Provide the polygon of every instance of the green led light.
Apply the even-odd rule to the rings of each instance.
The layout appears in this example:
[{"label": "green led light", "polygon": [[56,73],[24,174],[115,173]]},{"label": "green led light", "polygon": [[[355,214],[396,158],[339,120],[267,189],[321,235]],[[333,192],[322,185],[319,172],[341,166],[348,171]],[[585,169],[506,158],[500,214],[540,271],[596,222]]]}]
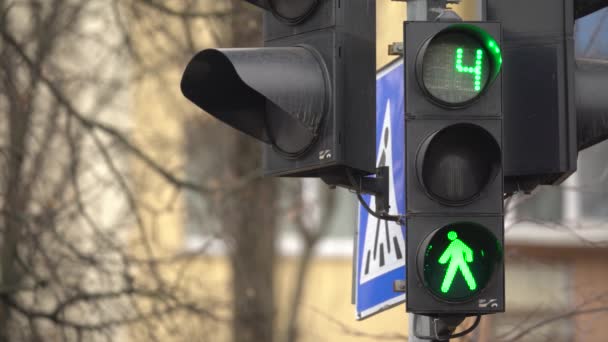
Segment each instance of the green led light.
[{"label": "green led light", "polygon": [[434,102],[450,107],[465,106],[472,102],[482,94],[497,77],[501,69],[501,63],[500,48],[496,39],[490,34],[476,24],[453,24],[432,37],[419,52],[417,59],[416,75],[421,85]]},{"label": "green led light", "polygon": [[483,289],[487,287],[503,255],[501,244],[494,233],[484,226],[471,222],[452,222],[433,232],[425,239],[418,254],[417,263],[418,271],[423,275],[424,285],[432,294],[441,300],[454,301],[466,301],[479,294]]},{"label": "green led light", "polygon": [[445,273],[441,287],[441,292],[446,293],[448,292],[454,281],[457,271],[460,270],[465,280],[470,291],[475,291],[477,288],[477,284],[468,264],[473,262],[473,253],[472,249],[459,239],[455,231],[451,231],[446,235],[451,242],[441,256],[438,261],[441,264],[449,263],[446,273]]},{"label": "green led light", "polygon": [[497,60],[497,73],[500,68],[502,64],[502,59],[501,52],[500,48],[498,44],[493,38],[489,37],[487,40],[487,44],[488,50],[493,57],[496,62]]},{"label": "green led light", "polygon": [[500,49],[496,43],[492,40],[491,39],[488,43],[488,47],[492,49],[494,49],[492,50],[498,54],[499,52],[500,54]]},{"label": "green led light", "polygon": [[477,83],[478,78],[476,78],[482,74],[483,50],[481,49],[476,49],[475,58],[475,67],[469,66],[463,66],[462,56],[463,52],[463,48],[456,48],[456,55],[455,68],[457,72],[462,73],[467,73],[476,74],[475,78],[476,80],[474,90],[479,92],[481,89],[480,84]]}]

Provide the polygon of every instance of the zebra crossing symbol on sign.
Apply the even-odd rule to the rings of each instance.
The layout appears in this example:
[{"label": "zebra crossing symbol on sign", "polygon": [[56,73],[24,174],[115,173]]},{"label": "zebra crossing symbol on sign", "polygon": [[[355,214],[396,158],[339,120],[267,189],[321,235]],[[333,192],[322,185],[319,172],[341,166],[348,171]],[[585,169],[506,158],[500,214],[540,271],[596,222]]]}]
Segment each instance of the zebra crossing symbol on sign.
[{"label": "zebra crossing symbol on sign", "polygon": [[[381,275],[398,268],[403,267],[405,255],[405,243],[401,225],[395,222],[378,219],[372,216],[368,216],[363,247],[363,264],[359,279],[359,283],[364,283]],[[391,117],[391,100],[387,101],[381,138],[377,164],[378,167],[390,165],[393,159],[390,135],[391,131],[390,121]],[[394,185],[389,187],[389,204],[391,208],[397,208],[396,194]],[[391,171],[389,178],[389,184],[394,184],[394,177]],[[373,196],[370,201],[371,208],[375,208],[375,199]]]},{"label": "zebra crossing symbol on sign", "polygon": [[[405,228],[397,223],[376,219],[360,206],[358,227],[356,239],[356,258],[354,267],[355,273],[354,278],[355,300],[357,319],[364,319],[405,301],[405,294],[393,292],[393,281],[405,279]],[[401,59],[386,68],[377,75],[376,139],[377,166],[390,166],[389,185],[389,202],[391,214],[403,213],[405,209],[404,147],[404,101],[403,63]],[[373,196],[363,196],[371,208],[375,208],[375,200]]]}]

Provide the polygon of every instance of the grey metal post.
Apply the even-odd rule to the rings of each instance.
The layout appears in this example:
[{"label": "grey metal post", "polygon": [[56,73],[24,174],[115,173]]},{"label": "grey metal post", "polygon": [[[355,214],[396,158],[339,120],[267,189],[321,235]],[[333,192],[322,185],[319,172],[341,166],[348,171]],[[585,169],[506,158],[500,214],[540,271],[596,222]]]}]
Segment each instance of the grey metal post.
[{"label": "grey metal post", "polygon": [[[408,342],[428,342],[428,340],[420,339],[415,335],[431,336],[431,318],[427,316],[418,315],[412,314],[408,314]],[[416,325],[414,324],[416,321]]]},{"label": "grey metal post", "polygon": [[422,21],[427,20],[428,0],[407,0],[407,21]]},{"label": "grey metal post", "polygon": [[[429,341],[433,342],[450,341],[444,337],[452,335],[458,325],[462,323],[466,317],[461,315],[446,316],[438,318],[420,315],[410,314],[409,321],[408,341],[413,342]],[[433,339],[432,337],[437,337],[437,339]]]}]

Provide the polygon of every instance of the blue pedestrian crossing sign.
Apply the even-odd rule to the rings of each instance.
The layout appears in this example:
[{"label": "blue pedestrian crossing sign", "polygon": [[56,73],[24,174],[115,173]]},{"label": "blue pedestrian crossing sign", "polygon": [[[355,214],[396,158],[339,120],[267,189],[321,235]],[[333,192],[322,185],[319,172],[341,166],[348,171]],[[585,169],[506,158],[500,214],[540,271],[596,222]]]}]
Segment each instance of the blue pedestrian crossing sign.
[{"label": "blue pedestrian crossing sign", "polygon": [[[405,301],[405,294],[393,292],[394,280],[405,280],[405,227],[397,223],[375,218],[360,205],[356,241],[356,253],[354,282],[356,314],[357,320],[367,318]],[[389,187],[389,196],[390,214],[404,213],[405,202],[404,153],[405,144],[404,131],[404,78],[403,59],[394,62],[377,74],[376,135],[377,166],[390,166]],[[370,208],[375,208],[375,200],[373,196],[363,196]]]}]

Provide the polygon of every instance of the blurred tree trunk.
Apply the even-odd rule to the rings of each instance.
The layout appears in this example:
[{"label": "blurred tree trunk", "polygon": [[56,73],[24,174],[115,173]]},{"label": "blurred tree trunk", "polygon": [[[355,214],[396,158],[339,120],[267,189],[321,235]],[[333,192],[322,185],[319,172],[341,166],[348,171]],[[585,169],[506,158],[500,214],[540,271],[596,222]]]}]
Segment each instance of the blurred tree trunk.
[{"label": "blurred tree trunk", "polygon": [[[273,341],[274,303],[274,287],[273,283],[275,255],[274,246],[277,232],[275,224],[277,213],[275,206],[277,194],[275,181],[270,179],[261,179],[252,182],[236,196],[232,196],[229,200],[231,205],[225,207],[229,209],[225,214],[225,225],[230,231],[232,242],[232,251],[231,260],[233,275],[232,282],[234,319],[233,324],[233,341],[238,342],[261,341]],[[237,175],[243,176],[260,165],[260,156],[258,144],[251,141],[250,137],[240,136],[236,140],[234,152],[230,157],[231,165]]]},{"label": "blurred tree trunk", "polygon": [[[16,260],[17,248],[20,230],[20,219],[13,214],[24,212],[25,206],[23,193],[22,178],[23,163],[25,158],[27,130],[29,122],[30,112],[20,104],[20,101],[10,101],[8,117],[9,144],[7,150],[7,174],[5,187],[3,215],[3,226],[2,243],[0,253],[1,263],[0,294],[4,297],[5,293],[9,293],[18,286],[18,276],[16,268]],[[8,324],[10,317],[10,309],[5,299],[0,304],[0,340],[5,341],[10,339]]]},{"label": "blurred tree trunk", "polygon": [[[2,212],[2,219],[3,223],[0,250],[0,295],[2,299],[0,303],[0,341],[6,341],[10,339],[9,323],[10,319],[10,308],[6,300],[5,296],[18,286],[18,276],[16,268],[16,257],[21,221],[13,214],[25,212],[25,197],[23,193],[22,171],[27,149],[27,137],[31,111],[29,93],[22,94],[16,86],[16,69],[17,62],[14,54],[9,48],[5,47],[0,50],[0,56],[3,72],[1,88],[6,92],[6,115],[5,128],[8,132],[7,146],[5,151],[6,165],[6,173],[3,198],[0,200],[3,205]],[[8,18],[1,18],[0,30],[8,30]],[[0,8],[4,7],[4,2],[0,0]]]},{"label": "blurred tree trunk", "polygon": [[[225,227],[230,230],[230,237],[232,241],[232,250],[231,261],[233,273],[232,289],[234,301],[233,342],[261,341],[268,342],[273,341],[275,303],[274,298],[274,275],[276,228],[277,211],[275,206],[277,201],[277,190],[276,181],[272,179],[257,179],[229,199],[229,204],[225,213]],[[261,11],[240,0],[233,0],[234,12],[232,19],[233,36],[232,47],[261,46]],[[228,162],[230,171],[236,179],[245,177],[261,167],[261,152],[259,144],[249,137],[238,133],[234,140],[230,155],[224,157]]]}]

